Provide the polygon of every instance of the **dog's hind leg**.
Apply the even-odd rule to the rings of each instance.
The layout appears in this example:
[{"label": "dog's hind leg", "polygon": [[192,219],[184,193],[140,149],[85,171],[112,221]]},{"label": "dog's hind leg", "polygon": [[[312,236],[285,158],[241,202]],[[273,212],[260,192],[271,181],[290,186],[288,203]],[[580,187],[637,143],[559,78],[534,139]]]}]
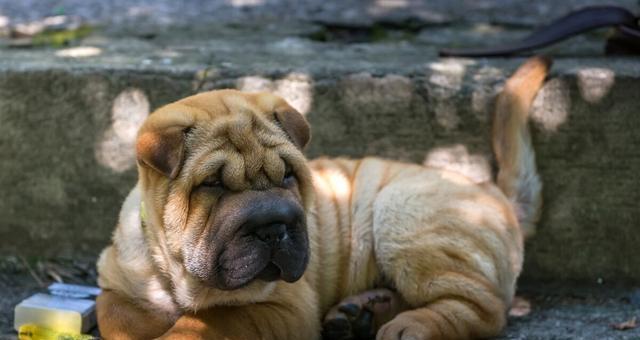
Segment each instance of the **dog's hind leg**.
[{"label": "dog's hind leg", "polygon": [[[506,313],[513,295],[518,264],[511,263],[509,253],[509,238],[499,234],[489,228],[468,228],[461,224],[437,224],[423,225],[419,228],[428,230],[418,233],[407,232],[402,243],[395,240],[382,241],[377,244],[378,258],[384,274],[395,286],[398,292],[412,309],[402,312],[380,328],[377,334],[377,339],[462,339],[491,337],[500,333],[506,322]],[[513,240],[514,249],[518,242]]]},{"label": "dog's hind leg", "polygon": [[430,301],[423,306],[400,313],[392,320],[384,325],[377,334],[377,339],[385,340],[410,339],[463,339],[491,337],[499,334],[506,322],[506,304],[493,287],[484,280],[461,275],[456,273],[450,273],[437,276],[425,283],[433,287],[429,297]]},{"label": "dog's hind leg", "polygon": [[514,293],[516,280],[522,263],[522,237],[514,214],[507,199],[494,187],[478,186],[448,174],[435,174],[426,170],[423,174],[402,177],[381,192],[376,202],[374,217],[375,255],[381,274],[397,291],[412,309],[399,314],[378,331],[378,339],[460,339],[488,337],[498,335],[506,323],[506,312]]}]

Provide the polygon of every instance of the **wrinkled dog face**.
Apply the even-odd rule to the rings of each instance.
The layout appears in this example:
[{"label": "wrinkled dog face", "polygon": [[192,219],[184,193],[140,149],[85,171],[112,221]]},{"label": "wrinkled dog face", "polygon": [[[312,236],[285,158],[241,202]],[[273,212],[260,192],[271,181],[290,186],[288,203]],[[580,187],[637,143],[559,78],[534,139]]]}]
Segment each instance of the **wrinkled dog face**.
[{"label": "wrinkled dog face", "polygon": [[146,185],[161,188],[165,198],[163,206],[163,231],[166,236],[167,246],[176,261],[180,261],[188,273],[207,286],[224,290],[238,289],[256,280],[269,281],[280,280],[294,282],[303,275],[309,258],[305,213],[311,190],[310,175],[301,151],[309,138],[309,129],[303,117],[281,99],[269,94],[245,94],[235,91],[217,91],[194,96],[160,109],[150,116],[149,120],[140,131],[137,145],[141,171],[149,173]]}]

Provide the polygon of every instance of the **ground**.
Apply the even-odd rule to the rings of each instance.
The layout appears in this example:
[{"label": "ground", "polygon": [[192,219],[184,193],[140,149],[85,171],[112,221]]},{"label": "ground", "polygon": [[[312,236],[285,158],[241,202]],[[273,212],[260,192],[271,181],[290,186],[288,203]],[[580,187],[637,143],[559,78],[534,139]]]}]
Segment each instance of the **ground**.
[{"label": "ground", "polygon": [[[635,289],[631,286],[614,286],[604,282],[591,285],[560,283],[527,283],[521,283],[518,294],[520,303],[509,318],[509,325],[500,339],[640,339],[640,327],[626,330],[616,330],[613,326],[640,317],[640,289]],[[13,327],[13,307],[27,296],[42,290],[39,281],[46,285],[56,275],[68,282],[91,284],[95,284],[95,272],[91,267],[89,262],[80,261],[48,262],[25,265],[25,261],[18,259],[9,264],[5,261],[4,268],[0,272],[0,316],[0,339],[11,339],[16,337]]]}]

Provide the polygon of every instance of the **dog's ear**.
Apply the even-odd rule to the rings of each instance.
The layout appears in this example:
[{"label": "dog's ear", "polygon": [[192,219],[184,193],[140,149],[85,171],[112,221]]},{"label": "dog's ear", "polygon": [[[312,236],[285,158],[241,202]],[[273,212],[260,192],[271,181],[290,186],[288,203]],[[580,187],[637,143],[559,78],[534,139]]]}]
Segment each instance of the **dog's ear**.
[{"label": "dog's ear", "polygon": [[162,174],[172,179],[176,178],[180,170],[184,155],[184,141],[185,135],[189,128],[178,126],[172,126],[161,129],[142,132],[138,137],[136,145],[137,158],[141,162]]},{"label": "dog's ear", "polygon": [[293,142],[299,149],[303,149],[308,143],[310,139],[310,127],[303,115],[290,108],[287,110],[279,112],[275,112],[274,117],[276,121]]}]

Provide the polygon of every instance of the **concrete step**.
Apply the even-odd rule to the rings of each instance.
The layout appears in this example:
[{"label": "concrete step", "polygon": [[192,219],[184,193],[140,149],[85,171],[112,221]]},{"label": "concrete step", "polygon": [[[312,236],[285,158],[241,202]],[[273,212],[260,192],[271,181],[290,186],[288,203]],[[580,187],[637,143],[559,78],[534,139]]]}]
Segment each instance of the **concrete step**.
[{"label": "concrete step", "polygon": [[[71,48],[0,49],[0,187],[4,195],[0,203],[0,253],[47,257],[95,256],[109,239],[122,200],[135,181],[133,142],[137,127],[152,109],[198,91],[230,87],[248,90],[270,90],[280,94],[306,115],[313,127],[313,140],[307,153],[311,157],[322,155],[376,155],[402,160],[454,165],[478,179],[490,177],[489,121],[493,99],[505,79],[524,59],[437,59],[435,50],[451,41],[457,44],[505,39],[496,30],[465,26],[426,30],[408,37],[391,30],[384,39],[353,43],[315,41],[328,27],[296,22],[262,24],[213,25],[164,31],[146,39],[130,34],[93,34]],[[534,141],[543,180],[545,207],[537,236],[528,243],[524,278],[552,280],[640,280],[640,254],[637,246],[640,236],[635,230],[640,219],[640,150],[640,119],[638,101],[640,94],[640,61],[636,58],[602,58],[597,51],[603,42],[597,35],[548,50],[556,59],[551,78],[537,99],[533,117]],[[524,32],[512,30],[512,37]]]}]

